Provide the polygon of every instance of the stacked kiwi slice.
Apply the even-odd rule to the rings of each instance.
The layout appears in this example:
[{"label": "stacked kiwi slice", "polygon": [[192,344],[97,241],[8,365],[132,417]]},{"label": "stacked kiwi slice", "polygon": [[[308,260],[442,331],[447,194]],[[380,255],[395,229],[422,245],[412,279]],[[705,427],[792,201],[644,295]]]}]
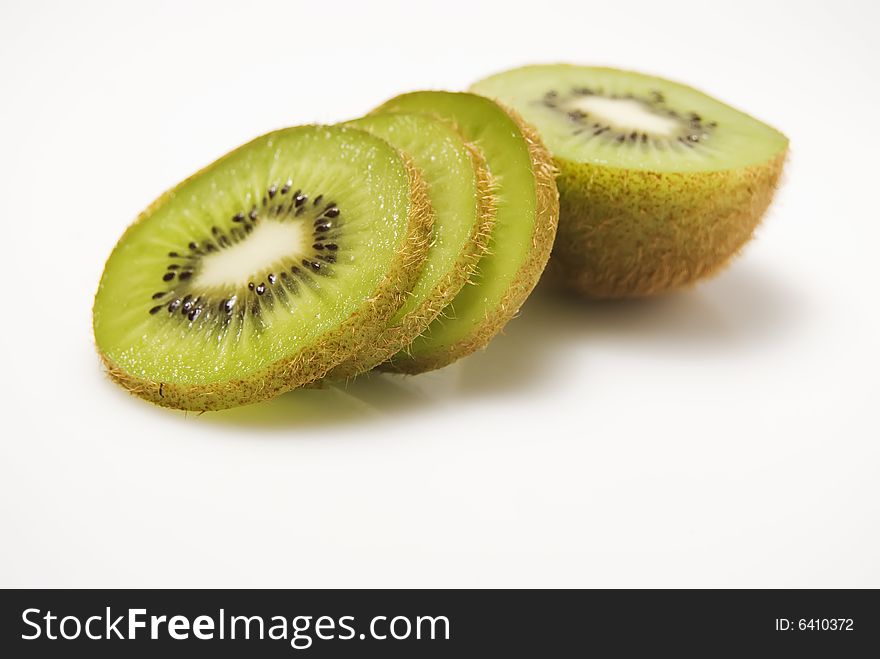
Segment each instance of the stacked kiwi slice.
[{"label": "stacked kiwi slice", "polygon": [[561,65],[528,67],[499,74],[474,85],[471,93],[428,91],[405,94],[389,100],[367,116],[335,126],[310,125],[273,131],[241,146],[160,196],[125,231],[106,263],[92,310],[96,346],[111,378],[133,394],[165,407],[204,411],[255,403],[295,388],[348,379],[372,369],[415,374],[445,366],[485,346],[515,316],[541,276],[553,250],[553,271],[565,284],[592,296],[619,297],[651,294],[674,288],[716,271],[747,241],[771,199],[787,152],[787,139],[775,130],[688,87],[649,76],[607,69]]},{"label": "stacked kiwi slice", "polygon": [[291,389],[327,380],[345,380],[374,367],[416,373],[444,366],[486,345],[516,312],[537,282],[549,256],[557,224],[558,202],[551,156],[527,126],[494,102],[476,95],[429,92],[394,99],[371,115],[339,126],[304,126],[275,131],[243,145],[159,197],[128,228],[109,257],[94,301],[93,322],[97,348],[110,376],[130,392],[159,405],[188,410],[215,410],[264,400]]}]

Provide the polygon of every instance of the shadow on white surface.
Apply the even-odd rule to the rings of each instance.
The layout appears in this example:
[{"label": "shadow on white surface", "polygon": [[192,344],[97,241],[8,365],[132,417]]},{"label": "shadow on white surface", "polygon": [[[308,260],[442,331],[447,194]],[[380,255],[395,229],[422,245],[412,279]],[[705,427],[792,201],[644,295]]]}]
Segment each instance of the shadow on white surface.
[{"label": "shadow on white surface", "polygon": [[470,394],[491,394],[526,386],[547,377],[558,377],[560,368],[567,368],[573,347],[586,345],[600,351],[603,346],[614,345],[658,353],[678,353],[684,358],[699,351],[720,352],[741,350],[785,334],[803,313],[798,296],[767,273],[755,272],[744,267],[733,267],[712,280],[683,291],[653,298],[621,300],[589,300],[542,284],[530,297],[521,314],[484,352],[462,361],[461,390]]},{"label": "shadow on white surface", "polygon": [[612,301],[591,301],[541,285],[533,294],[521,313],[487,349],[442,370],[414,377],[370,373],[341,386],[293,391],[268,402],[199,416],[199,421],[258,429],[337,426],[378,420],[393,415],[413,413],[425,407],[461,398],[501,396],[547,385],[548,378],[557,378],[571,359],[574,350],[588,348],[599,350],[610,344],[638,349],[680,354],[684,358],[698,351],[734,352],[784,335],[802,312],[796,296],[768,275],[739,267],[727,271],[714,280],[689,290],[652,299]]}]

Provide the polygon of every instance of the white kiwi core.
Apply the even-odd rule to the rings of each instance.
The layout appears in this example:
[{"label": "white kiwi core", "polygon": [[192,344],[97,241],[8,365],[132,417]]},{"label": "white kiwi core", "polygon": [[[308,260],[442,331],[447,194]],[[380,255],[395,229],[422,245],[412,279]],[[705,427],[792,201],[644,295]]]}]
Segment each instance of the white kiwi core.
[{"label": "white kiwi core", "polygon": [[652,111],[642,103],[633,99],[618,99],[592,95],[575,97],[566,104],[566,110],[578,110],[584,113],[596,123],[607,125],[624,133],[633,131],[661,137],[668,137],[680,130],[680,123],[673,118],[661,116]]},{"label": "white kiwi core", "polygon": [[205,256],[194,283],[202,288],[232,288],[242,286],[279,260],[304,253],[309,247],[309,233],[303,222],[290,222],[262,221],[257,223],[246,239],[226,249]]}]

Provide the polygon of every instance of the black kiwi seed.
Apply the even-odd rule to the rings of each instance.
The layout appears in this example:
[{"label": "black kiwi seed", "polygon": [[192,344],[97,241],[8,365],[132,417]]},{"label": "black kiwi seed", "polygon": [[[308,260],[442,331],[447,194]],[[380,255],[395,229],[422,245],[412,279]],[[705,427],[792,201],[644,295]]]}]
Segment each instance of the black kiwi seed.
[{"label": "black kiwi seed", "polygon": [[169,303],[167,306],[168,310],[173,313],[180,306],[181,302],[182,301],[178,298]]},{"label": "black kiwi seed", "polygon": [[338,249],[338,245],[334,243],[326,243],[325,245],[326,249],[330,250],[331,251],[337,251]]},{"label": "black kiwi seed", "polygon": [[271,273],[267,276],[267,279],[270,285],[274,284],[276,282],[276,278],[275,274]]},{"label": "black kiwi seed", "polygon": [[169,252],[168,255],[169,257],[174,258],[179,257],[179,255],[177,252],[173,251],[171,252]]},{"label": "black kiwi seed", "polygon": [[154,315],[163,308],[164,305],[153,306],[149,311],[150,315]]},{"label": "black kiwi seed", "polygon": [[254,282],[249,282],[248,285],[248,289],[252,291],[254,290],[255,286],[253,283]]},{"label": "black kiwi seed", "polygon": [[258,216],[256,207],[253,207],[251,211],[249,212],[248,216],[251,221],[256,220]]},{"label": "black kiwi seed", "polygon": [[297,193],[295,197],[295,205],[298,207],[302,205],[306,200],[307,199],[306,195],[300,194],[302,193]]},{"label": "black kiwi seed", "polygon": [[312,245],[313,249],[314,249],[319,251],[324,249],[326,247],[322,244],[320,243],[316,243]]},{"label": "black kiwi seed", "polygon": [[330,227],[332,226],[328,223],[323,223],[325,224],[319,224],[315,226],[315,230],[318,232],[324,232],[329,231]]},{"label": "black kiwi seed", "polygon": [[190,250],[194,250],[193,251],[198,249],[198,244],[195,242],[190,242],[188,246]]},{"label": "black kiwi seed", "polygon": [[322,200],[324,195],[320,194],[314,199],[313,204],[314,206],[318,206]]},{"label": "black kiwi seed", "polygon": [[159,299],[163,297],[167,294],[167,291],[161,291],[154,294],[153,293],[152,299]]},{"label": "black kiwi seed", "polygon": [[287,193],[290,189],[292,185],[292,182],[288,180],[284,185],[281,190],[280,193],[283,195]]},{"label": "black kiwi seed", "polygon": [[176,270],[180,268],[180,265],[178,264],[171,264],[166,268],[169,270]]},{"label": "black kiwi seed", "polygon": [[162,280],[167,282],[172,280],[174,278],[175,274],[172,272],[167,272],[167,273],[163,275]]},{"label": "black kiwi seed", "polygon": [[338,217],[340,213],[339,209],[335,207],[332,207],[325,210],[324,215],[325,216],[329,218],[333,218]]},{"label": "black kiwi seed", "polygon": [[259,295],[263,295],[265,293],[266,289],[265,283],[260,283],[260,284],[256,286],[255,292]]},{"label": "black kiwi seed", "polygon": [[244,213],[237,213],[232,219],[233,222],[243,222],[245,218],[243,214]]},{"label": "black kiwi seed", "polygon": [[275,184],[272,184],[268,189],[268,195],[270,199],[274,198],[275,195],[277,191],[277,188]]},{"label": "black kiwi seed", "polygon": [[180,280],[186,280],[192,277],[193,272],[189,270],[185,271],[182,271],[178,276]]}]

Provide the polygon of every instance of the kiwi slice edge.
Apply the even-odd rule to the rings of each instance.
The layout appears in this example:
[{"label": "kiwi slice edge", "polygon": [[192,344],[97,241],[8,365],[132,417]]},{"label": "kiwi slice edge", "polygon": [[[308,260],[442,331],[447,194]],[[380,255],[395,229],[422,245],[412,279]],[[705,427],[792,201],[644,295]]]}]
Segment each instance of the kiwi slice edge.
[{"label": "kiwi slice edge", "polygon": [[424,114],[389,112],[369,115],[344,124],[374,133],[402,151],[425,176],[434,217],[432,242],[421,273],[403,306],[392,317],[387,328],[370,345],[332,369],[325,377],[329,380],[349,379],[378,365],[409,346],[448,305],[474,275],[480,258],[486,253],[495,215],[494,198],[486,162],[478,149],[471,144],[448,122]]},{"label": "kiwi slice edge", "polygon": [[489,99],[467,92],[422,91],[404,94],[388,101],[372,112],[421,112],[450,122],[483,154],[488,167],[495,199],[495,222],[491,233],[488,253],[479,260],[475,278],[410,346],[379,366],[380,370],[414,374],[443,367],[484,347],[516,314],[536,284],[547,263],[556,231],[559,209],[558,193],[555,182],[556,171],[549,153],[536,133],[517,113]]}]

